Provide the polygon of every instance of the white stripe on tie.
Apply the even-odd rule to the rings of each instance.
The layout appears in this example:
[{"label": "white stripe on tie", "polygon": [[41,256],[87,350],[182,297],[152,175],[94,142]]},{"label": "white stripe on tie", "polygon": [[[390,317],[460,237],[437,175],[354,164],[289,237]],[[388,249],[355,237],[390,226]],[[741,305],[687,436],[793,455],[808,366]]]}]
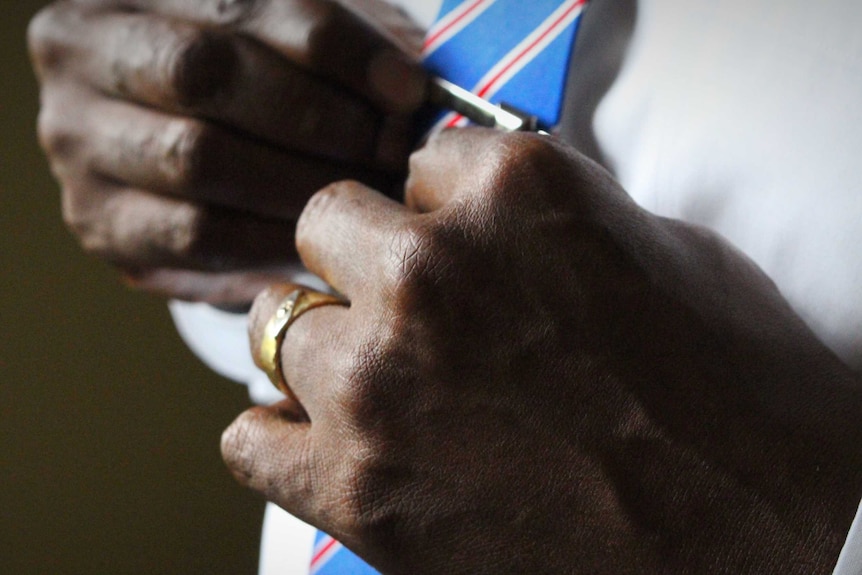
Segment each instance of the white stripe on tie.
[{"label": "white stripe on tie", "polygon": [[427,57],[438,48],[460,32],[467,26],[474,21],[497,0],[466,0],[437,22],[428,30],[422,50],[422,56]]}]

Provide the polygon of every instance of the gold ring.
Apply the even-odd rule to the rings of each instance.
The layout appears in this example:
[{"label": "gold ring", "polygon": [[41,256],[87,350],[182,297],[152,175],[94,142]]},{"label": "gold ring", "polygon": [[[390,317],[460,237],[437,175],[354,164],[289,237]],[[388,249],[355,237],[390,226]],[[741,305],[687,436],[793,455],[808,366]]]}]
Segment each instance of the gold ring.
[{"label": "gold ring", "polygon": [[280,350],[287,330],[297,318],[308,310],[326,305],[337,305],[348,306],[347,302],[334,296],[316,291],[304,289],[296,289],[286,296],[280,303],[277,309],[266,325],[258,354],[259,365],[266,374],[274,386],[290,398],[297,400],[286,381],[283,374]]}]

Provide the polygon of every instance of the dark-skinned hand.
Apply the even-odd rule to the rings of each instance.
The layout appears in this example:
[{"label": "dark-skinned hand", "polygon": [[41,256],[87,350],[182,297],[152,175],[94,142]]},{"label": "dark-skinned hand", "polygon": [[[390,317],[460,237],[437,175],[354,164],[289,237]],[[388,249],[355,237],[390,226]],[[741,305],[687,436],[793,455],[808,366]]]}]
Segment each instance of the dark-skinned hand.
[{"label": "dark-skinned hand", "polygon": [[40,139],[62,188],[64,218],[85,249],[121,267],[133,284],[177,297],[225,302],[250,300],[262,285],[273,281],[272,273],[296,257],[291,249],[296,217],[313,192],[334,181],[350,177],[383,188],[396,184],[400,191],[410,146],[410,116],[424,100],[425,77],[415,57],[422,35],[402,14],[379,0],[270,0],[61,0],[44,9],[32,22],[29,33],[31,52],[41,87]]},{"label": "dark-skinned hand", "polygon": [[[301,518],[329,532],[386,574],[576,573],[613,575],[654,573],[830,574],[862,493],[862,388],[858,377],[817,340],[753,262],[705,229],[652,215],[636,206],[606,171],[553,138],[470,129],[442,133],[411,158],[406,207],[356,182],[340,182],[314,195],[298,221],[297,248],[304,264],[350,300],[350,307],[326,306],[306,312],[288,329],[282,350],[283,372],[299,401],[248,410],[225,432],[221,449],[229,466],[238,479]],[[264,291],[252,309],[251,340],[256,349],[264,325],[289,286]]]}]

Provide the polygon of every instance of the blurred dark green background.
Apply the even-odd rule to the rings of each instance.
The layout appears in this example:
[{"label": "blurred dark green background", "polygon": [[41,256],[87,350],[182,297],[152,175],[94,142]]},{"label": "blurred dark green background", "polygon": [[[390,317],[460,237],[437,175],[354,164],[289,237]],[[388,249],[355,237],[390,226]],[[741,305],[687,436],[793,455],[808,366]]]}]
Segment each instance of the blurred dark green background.
[{"label": "blurred dark green background", "polygon": [[46,1],[1,0],[0,35],[0,287],[0,560],[0,574],[249,574],[255,572],[263,503],[234,483],[221,462],[218,448],[220,432],[248,403],[244,388],[221,379],[204,368],[177,338],[163,301],[124,289],[108,266],[83,255],[61,223],[58,189],[37,146],[34,130],[38,95],[25,50],[26,22]]}]

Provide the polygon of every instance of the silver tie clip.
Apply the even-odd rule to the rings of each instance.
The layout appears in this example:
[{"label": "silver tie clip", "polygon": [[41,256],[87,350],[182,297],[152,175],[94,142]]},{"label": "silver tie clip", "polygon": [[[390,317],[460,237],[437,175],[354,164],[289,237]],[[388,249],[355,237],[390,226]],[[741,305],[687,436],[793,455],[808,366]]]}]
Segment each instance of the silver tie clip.
[{"label": "silver tie clip", "polygon": [[493,104],[467,90],[439,77],[432,77],[429,92],[429,101],[432,105],[452,110],[462,115],[478,125],[508,132],[519,131],[529,131],[545,133],[538,129],[538,122],[536,117],[522,112],[510,106]]}]

